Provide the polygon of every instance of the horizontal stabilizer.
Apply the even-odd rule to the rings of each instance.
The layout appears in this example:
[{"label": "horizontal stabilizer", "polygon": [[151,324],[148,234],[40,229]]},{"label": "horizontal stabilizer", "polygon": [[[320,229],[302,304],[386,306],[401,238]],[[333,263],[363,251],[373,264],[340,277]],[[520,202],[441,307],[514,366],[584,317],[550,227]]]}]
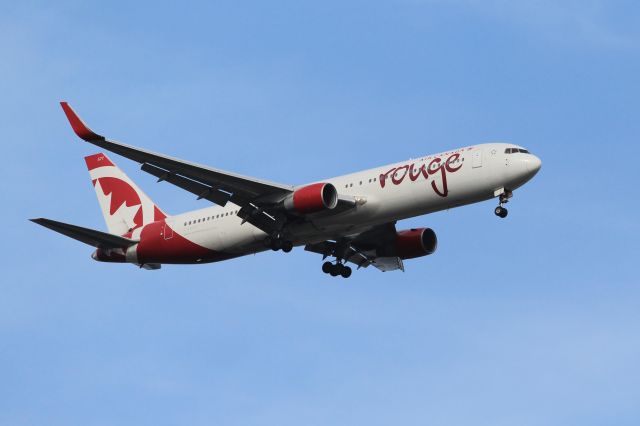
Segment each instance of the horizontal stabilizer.
[{"label": "horizontal stabilizer", "polygon": [[125,249],[132,245],[136,244],[138,241],[99,231],[65,223],[43,218],[29,219],[33,222],[57,232],[74,239],[97,248],[106,249],[114,249],[118,248]]}]

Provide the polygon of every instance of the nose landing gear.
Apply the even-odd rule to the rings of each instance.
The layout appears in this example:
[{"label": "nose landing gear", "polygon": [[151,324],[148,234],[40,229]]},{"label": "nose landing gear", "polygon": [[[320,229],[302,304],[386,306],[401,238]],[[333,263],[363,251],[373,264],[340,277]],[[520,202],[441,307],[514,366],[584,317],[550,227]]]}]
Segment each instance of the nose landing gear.
[{"label": "nose landing gear", "polygon": [[331,275],[332,277],[336,277],[339,275],[345,278],[349,278],[352,273],[352,269],[339,262],[333,263],[328,261],[323,263],[322,267],[322,271],[327,274]]},{"label": "nose landing gear", "polygon": [[508,210],[504,206],[509,200],[513,195],[511,191],[503,189],[496,191],[496,195],[499,195],[499,205],[494,210],[495,215],[501,218],[506,218],[508,214]]},{"label": "nose landing gear", "polygon": [[495,215],[501,218],[503,218],[507,217],[508,213],[508,210],[505,208],[501,206],[497,206],[494,211]]}]

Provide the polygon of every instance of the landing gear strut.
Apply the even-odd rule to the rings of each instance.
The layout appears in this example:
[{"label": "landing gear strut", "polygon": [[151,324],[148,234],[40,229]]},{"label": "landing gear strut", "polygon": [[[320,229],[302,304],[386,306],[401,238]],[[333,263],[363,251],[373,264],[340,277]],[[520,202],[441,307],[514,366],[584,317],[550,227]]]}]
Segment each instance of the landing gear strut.
[{"label": "landing gear strut", "polygon": [[285,240],[281,234],[277,232],[273,234],[264,238],[264,243],[265,247],[270,248],[274,251],[282,250],[283,252],[288,253],[292,251],[293,247],[293,243],[289,240]]},{"label": "landing gear strut", "polygon": [[338,261],[335,264],[328,261],[323,263],[322,267],[322,271],[327,274],[332,275],[330,276],[336,277],[339,275],[345,278],[349,278],[352,273],[352,269],[348,266],[346,266]]},{"label": "landing gear strut", "polygon": [[496,207],[494,211],[495,215],[501,218],[506,218],[508,214],[508,210],[503,206],[510,200],[508,199],[512,197],[512,192],[507,190],[502,190],[499,194],[499,206]]}]

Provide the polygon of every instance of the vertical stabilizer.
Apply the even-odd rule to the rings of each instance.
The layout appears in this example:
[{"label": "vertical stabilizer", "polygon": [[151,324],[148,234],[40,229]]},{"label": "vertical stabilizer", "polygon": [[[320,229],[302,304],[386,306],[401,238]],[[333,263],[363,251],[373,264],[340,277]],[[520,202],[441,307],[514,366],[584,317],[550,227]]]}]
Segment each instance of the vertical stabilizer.
[{"label": "vertical stabilizer", "polygon": [[103,153],[87,156],[85,159],[91,178],[109,233],[117,235],[124,235],[146,224],[166,218],[166,216],[140,188]]}]

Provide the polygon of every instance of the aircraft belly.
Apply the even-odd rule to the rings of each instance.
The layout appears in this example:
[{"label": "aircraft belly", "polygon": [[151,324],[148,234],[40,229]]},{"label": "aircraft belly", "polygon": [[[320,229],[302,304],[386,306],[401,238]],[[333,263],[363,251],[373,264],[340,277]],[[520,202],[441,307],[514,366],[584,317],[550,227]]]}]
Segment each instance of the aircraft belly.
[{"label": "aircraft belly", "polygon": [[239,220],[231,223],[227,226],[218,226],[197,232],[189,234],[188,238],[195,243],[212,250],[229,253],[243,253],[247,248],[255,246],[259,233],[264,235],[264,233],[248,223],[241,225]]}]

